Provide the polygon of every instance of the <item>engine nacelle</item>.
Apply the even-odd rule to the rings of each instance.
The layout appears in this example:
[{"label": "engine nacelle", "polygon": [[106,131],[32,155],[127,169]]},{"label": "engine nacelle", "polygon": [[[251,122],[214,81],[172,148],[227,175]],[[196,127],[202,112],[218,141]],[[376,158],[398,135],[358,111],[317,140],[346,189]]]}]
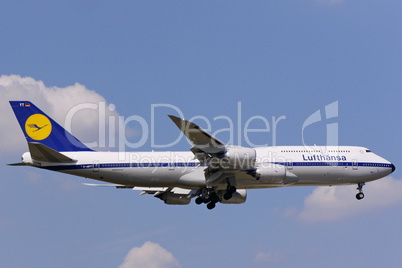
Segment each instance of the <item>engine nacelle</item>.
[{"label": "engine nacelle", "polygon": [[170,192],[166,192],[157,196],[155,196],[162,200],[163,200],[165,204],[174,205],[187,205],[190,203],[191,199],[188,195],[182,194],[177,194]]},{"label": "engine nacelle", "polygon": [[255,176],[258,180],[265,183],[276,184],[283,184],[285,183],[286,175],[286,167],[282,165],[274,164],[269,164],[269,166],[259,167],[257,168]]},{"label": "engine nacelle", "polygon": [[226,151],[225,155],[222,160],[221,165],[222,169],[223,168],[248,169],[253,168],[255,164],[256,158],[256,153],[255,149],[242,147],[229,147]]},{"label": "engine nacelle", "polygon": [[247,193],[245,189],[238,189],[229,200],[226,200],[222,197],[220,202],[226,204],[240,204],[245,203],[247,197]]}]

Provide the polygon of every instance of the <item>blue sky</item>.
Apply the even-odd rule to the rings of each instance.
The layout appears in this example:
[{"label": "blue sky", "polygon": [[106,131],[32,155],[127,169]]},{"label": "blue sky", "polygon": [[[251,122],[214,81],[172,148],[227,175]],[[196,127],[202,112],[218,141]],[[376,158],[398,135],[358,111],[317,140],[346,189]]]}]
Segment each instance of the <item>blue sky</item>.
[{"label": "blue sky", "polygon": [[[1,5],[0,18],[2,29],[0,48],[0,94],[1,124],[6,127],[1,141],[0,220],[0,267],[117,267],[123,263],[127,254],[145,262],[152,256],[160,256],[163,267],[203,267],[207,264],[238,267],[332,267],[362,265],[366,267],[389,267],[401,265],[402,201],[400,139],[402,133],[401,114],[402,56],[401,1],[308,0],[296,1],[222,1],[34,1],[10,1]],[[160,144],[175,140],[179,131],[165,114],[178,112],[166,107],[152,110],[154,104],[177,106],[185,117],[204,116],[211,120],[212,132],[229,126],[224,120],[212,120],[218,116],[227,116],[235,122],[234,142],[246,143],[241,131],[247,119],[257,115],[269,119],[285,116],[276,129],[276,145],[302,145],[301,127],[309,116],[318,110],[323,114],[326,106],[338,100],[338,116],[315,124],[305,130],[305,141],[311,145],[326,143],[326,124],[338,123],[340,145],[365,146],[394,163],[398,169],[388,178],[368,184],[365,188],[366,199],[356,203],[354,186],[331,188],[289,188],[248,191],[248,201],[242,205],[220,205],[212,211],[193,203],[188,206],[167,206],[157,199],[128,190],[90,188],[82,185],[86,179],[25,167],[10,167],[5,164],[17,162],[27,146],[7,101],[28,98],[62,123],[69,107],[74,104],[105,101],[116,106],[116,115],[127,117],[137,114],[149,123],[154,119],[155,141]],[[90,116],[76,116],[73,121],[73,133],[84,141],[90,141],[98,131]],[[251,134],[255,143],[273,145],[272,132]],[[142,131],[136,123],[130,125],[132,142],[140,140]],[[185,139],[167,150],[189,150],[189,145]],[[148,138],[144,145],[134,150],[157,150]],[[238,108],[240,104],[242,121],[238,124]],[[217,136],[228,141],[227,132]]]}]

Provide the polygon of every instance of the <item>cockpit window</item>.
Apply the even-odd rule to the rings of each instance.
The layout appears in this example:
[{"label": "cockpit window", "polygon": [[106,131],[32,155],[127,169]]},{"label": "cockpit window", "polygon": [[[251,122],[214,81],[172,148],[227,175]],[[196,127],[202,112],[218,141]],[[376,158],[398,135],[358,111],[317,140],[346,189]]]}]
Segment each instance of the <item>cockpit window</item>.
[{"label": "cockpit window", "polygon": [[371,152],[371,150],[366,150],[367,153]]}]

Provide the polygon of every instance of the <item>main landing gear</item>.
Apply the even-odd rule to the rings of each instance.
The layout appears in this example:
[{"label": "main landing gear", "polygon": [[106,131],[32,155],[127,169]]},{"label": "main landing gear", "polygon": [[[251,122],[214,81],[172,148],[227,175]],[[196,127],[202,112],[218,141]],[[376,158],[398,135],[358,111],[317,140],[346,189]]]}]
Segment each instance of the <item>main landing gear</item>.
[{"label": "main landing gear", "polygon": [[235,188],[237,187],[228,185],[225,193],[223,196],[225,200],[228,200],[232,198],[234,193],[235,193],[237,189]]},{"label": "main landing gear", "polygon": [[217,194],[211,189],[205,188],[202,192],[200,196],[196,198],[195,202],[199,205],[203,203],[205,203],[207,204],[207,208],[211,210],[211,209],[215,208],[216,205],[220,200]]},{"label": "main landing gear", "polygon": [[359,200],[363,199],[364,198],[364,194],[362,190],[362,189],[365,184],[364,182],[360,182],[362,183],[358,183],[358,185],[357,190],[360,192],[356,194],[356,199]]},{"label": "main landing gear", "polygon": [[[222,195],[220,198],[213,188],[204,188],[201,192],[201,194],[195,199],[195,203],[199,205],[203,203],[207,204],[207,208],[210,210],[214,208],[215,208],[216,204],[217,203],[221,201]],[[237,191],[237,188],[228,184],[227,188],[224,194],[223,195],[223,199],[228,200],[232,198],[234,193]]]}]

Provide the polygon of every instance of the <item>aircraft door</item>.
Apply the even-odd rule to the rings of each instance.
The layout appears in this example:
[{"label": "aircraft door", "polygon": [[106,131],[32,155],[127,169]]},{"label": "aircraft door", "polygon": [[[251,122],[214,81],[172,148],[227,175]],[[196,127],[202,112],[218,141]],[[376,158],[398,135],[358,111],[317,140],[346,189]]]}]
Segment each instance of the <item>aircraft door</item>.
[{"label": "aircraft door", "polygon": [[169,170],[174,170],[175,169],[175,165],[173,161],[172,160],[169,164]]},{"label": "aircraft door", "polygon": [[358,170],[358,164],[356,159],[353,159],[352,162],[352,169],[354,170]]},{"label": "aircraft door", "polygon": [[287,165],[286,163],[287,169],[288,170],[293,170],[293,161],[289,159],[287,159]]},{"label": "aircraft door", "polygon": [[99,172],[99,162],[100,161],[97,160],[93,161],[93,172]]}]

